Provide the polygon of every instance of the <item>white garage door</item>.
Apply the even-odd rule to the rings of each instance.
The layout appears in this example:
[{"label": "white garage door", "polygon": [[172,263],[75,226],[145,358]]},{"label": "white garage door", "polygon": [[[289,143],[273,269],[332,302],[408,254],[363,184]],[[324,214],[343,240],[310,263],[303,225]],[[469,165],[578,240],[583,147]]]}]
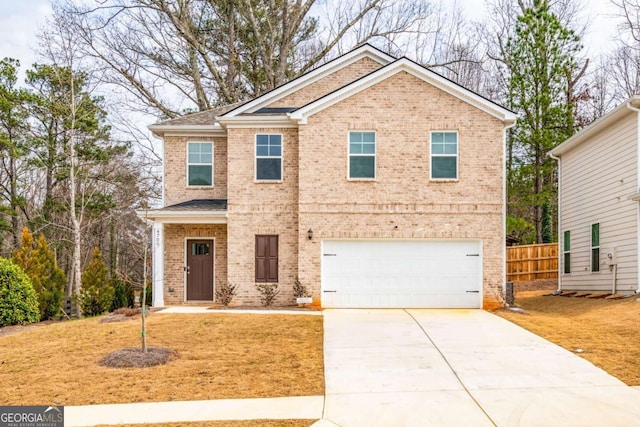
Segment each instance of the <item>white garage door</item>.
[{"label": "white garage door", "polygon": [[480,241],[451,241],[397,240],[323,240],[322,245],[322,306],[326,308],[480,308],[482,304],[481,286],[482,282],[482,257]]}]

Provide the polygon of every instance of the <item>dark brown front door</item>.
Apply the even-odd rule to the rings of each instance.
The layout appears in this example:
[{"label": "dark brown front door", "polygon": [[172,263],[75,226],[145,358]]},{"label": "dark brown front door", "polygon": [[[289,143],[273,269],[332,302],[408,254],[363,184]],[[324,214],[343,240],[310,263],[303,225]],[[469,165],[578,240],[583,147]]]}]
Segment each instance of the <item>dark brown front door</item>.
[{"label": "dark brown front door", "polygon": [[213,293],[214,249],[213,240],[187,240],[187,300],[206,301],[213,301]]}]

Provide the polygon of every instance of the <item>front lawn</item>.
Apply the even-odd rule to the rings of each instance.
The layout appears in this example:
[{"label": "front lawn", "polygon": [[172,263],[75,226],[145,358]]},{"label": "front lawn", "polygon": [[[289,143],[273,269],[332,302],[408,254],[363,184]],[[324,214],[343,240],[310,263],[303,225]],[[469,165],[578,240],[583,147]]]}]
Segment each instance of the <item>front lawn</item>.
[{"label": "front lawn", "polygon": [[526,311],[525,315],[498,309],[495,313],[583,357],[631,386],[640,386],[640,370],[637,365],[640,358],[640,303],[633,297],[622,300],[612,300],[551,296],[543,296],[547,291],[519,292],[515,303]]},{"label": "front lawn", "polygon": [[139,346],[140,340],[140,319],[116,323],[100,323],[100,317],[52,324],[0,337],[0,382],[2,389],[0,405],[79,405],[113,403],[318,395],[324,394],[322,317],[301,315],[201,314],[155,314],[147,318],[149,346],[169,348],[178,352],[177,358],[165,365],[141,369],[117,369],[100,366],[96,363],[106,354],[122,348]]}]

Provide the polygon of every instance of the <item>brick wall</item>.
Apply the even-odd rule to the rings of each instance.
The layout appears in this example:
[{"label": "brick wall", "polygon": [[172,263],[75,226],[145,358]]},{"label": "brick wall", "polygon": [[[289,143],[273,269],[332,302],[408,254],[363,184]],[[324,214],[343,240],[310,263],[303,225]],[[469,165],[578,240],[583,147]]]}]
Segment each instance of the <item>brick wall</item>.
[{"label": "brick wall", "polygon": [[364,58],[327,76],[321,80],[311,84],[301,89],[272,103],[267,107],[300,107],[309,103],[349,83],[382,67],[382,65],[368,58]]},{"label": "brick wall", "polygon": [[[314,229],[314,241],[310,242],[300,233],[299,275],[302,283],[313,287],[315,296],[320,298],[320,239],[325,238],[470,238],[483,240],[484,307],[491,307],[501,303],[503,279],[503,263],[502,168],[503,162],[502,125],[498,120],[406,73],[402,72],[309,118],[308,124],[300,127],[300,202],[299,226],[301,230]],[[430,181],[429,133],[436,130],[451,130],[459,133],[459,180],[450,182]],[[377,154],[377,178],[373,181],[351,181],[347,180],[348,130],[372,130],[376,132]]]},{"label": "brick wall", "polygon": [[[298,129],[228,129],[229,158],[231,175],[228,184],[228,257],[228,281],[239,286],[238,300],[246,304],[259,304],[259,293],[255,287],[255,235],[279,235],[279,287],[280,293],[275,302],[279,305],[288,305],[293,303],[292,289],[297,273],[298,231],[297,216],[298,194]],[[282,133],[284,173],[282,182],[255,182],[254,149],[256,133]]]},{"label": "brick wall", "polygon": [[[215,240],[214,276],[216,288],[227,281],[227,233],[225,225],[189,224],[167,224],[164,228],[165,250],[164,257],[165,268],[164,283],[164,299],[166,305],[181,304],[185,302],[185,276],[184,269],[186,265],[185,242],[187,238],[209,238]],[[169,288],[173,288],[173,292],[169,292]]]},{"label": "brick wall", "polygon": [[[296,276],[312,291],[315,299],[320,300],[320,241],[324,238],[418,238],[429,239],[450,238],[479,239],[483,241],[484,308],[491,308],[501,303],[504,272],[503,247],[503,155],[502,122],[410,75],[402,72],[313,116],[298,129],[253,129],[229,128],[227,141],[216,139],[216,187],[208,190],[184,190],[185,161],[184,157],[186,138],[169,138],[167,146],[179,155],[167,161],[167,204],[194,198],[196,194],[220,195],[218,172],[227,170],[217,166],[222,158],[229,162],[229,178],[224,188],[228,201],[228,222],[226,229],[228,263],[224,276],[216,269],[216,281],[225,276],[229,282],[240,286],[236,301],[245,304],[258,304],[259,294],[255,287],[255,234],[277,234],[279,238],[279,306],[293,303],[292,288]],[[347,176],[348,130],[372,130],[376,132],[377,154],[377,176],[375,181],[348,181]],[[458,132],[459,152],[458,160],[459,180],[447,182],[434,182],[429,179],[430,131],[450,130]],[[254,146],[256,133],[279,133],[283,135],[284,176],[281,183],[255,183]],[[199,230],[198,226],[166,226],[165,286],[183,286],[184,234],[222,232],[224,227]],[[303,102],[343,84],[346,72],[305,89],[278,105]],[[377,64],[367,59],[357,66],[364,68]],[[167,304],[182,302],[167,293]],[[311,227],[315,238],[309,242],[306,231]],[[228,150],[226,159],[217,149],[226,146]],[[222,240],[216,240],[217,257]]]},{"label": "brick wall", "polygon": [[[164,189],[165,205],[170,205],[194,199],[225,199],[227,195],[227,153],[226,138],[202,137],[184,137],[166,136],[165,141],[165,158],[164,162],[165,174],[165,184]],[[214,186],[209,188],[188,188],[186,179],[187,169],[187,142],[199,142],[201,141],[213,141],[214,149]]]}]

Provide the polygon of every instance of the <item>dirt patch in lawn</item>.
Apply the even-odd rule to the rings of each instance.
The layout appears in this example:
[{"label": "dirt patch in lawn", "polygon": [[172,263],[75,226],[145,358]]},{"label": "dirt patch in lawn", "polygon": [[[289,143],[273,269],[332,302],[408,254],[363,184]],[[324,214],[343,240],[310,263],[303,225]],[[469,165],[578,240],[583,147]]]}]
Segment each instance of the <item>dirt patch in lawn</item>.
[{"label": "dirt patch in lawn", "polygon": [[101,323],[99,318],[77,320],[52,324],[0,338],[0,383],[4,392],[0,395],[0,405],[79,405],[109,403],[319,395],[324,393],[322,342],[322,316],[261,315],[241,314],[154,314],[147,319],[149,347],[163,347],[175,351],[179,356],[165,365],[139,369],[116,369],[100,366],[98,361],[110,352],[136,346],[140,339],[140,322]]},{"label": "dirt patch in lawn", "polygon": [[[196,422],[167,423],[155,424],[119,424],[118,427],[308,427],[315,423],[318,420],[308,420],[304,419],[302,420],[254,420],[232,421],[218,421]],[[97,426],[100,427],[109,427],[107,426]]]},{"label": "dirt patch in lawn", "polygon": [[552,296],[543,296],[547,291],[519,292],[516,299],[516,305],[524,310],[524,314],[513,313],[507,310],[497,310],[495,313],[565,348],[578,354],[631,386],[640,386],[640,371],[637,366],[640,355],[640,304],[635,297],[621,300],[609,300]]}]

